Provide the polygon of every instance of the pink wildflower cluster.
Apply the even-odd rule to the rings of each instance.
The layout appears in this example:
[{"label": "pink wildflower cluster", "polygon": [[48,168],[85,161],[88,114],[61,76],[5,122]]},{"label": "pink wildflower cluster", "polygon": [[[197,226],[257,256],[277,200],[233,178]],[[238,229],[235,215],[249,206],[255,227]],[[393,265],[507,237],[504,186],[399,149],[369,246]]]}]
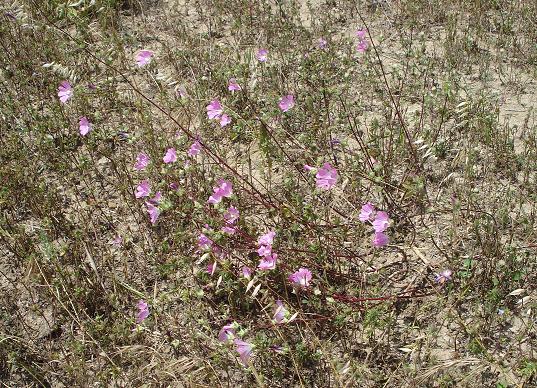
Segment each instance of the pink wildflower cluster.
[{"label": "pink wildflower cluster", "polygon": [[384,246],[388,244],[389,240],[388,236],[384,232],[389,226],[389,217],[387,213],[383,211],[377,211],[373,205],[368,202],[362,206],[359,216],[360,221],[364,223],[368,223],[372,224],[375,232],[372,243],[375,247],[379,247]]},{"label": "pink wildflower cluster", "polygon": [[358,40],[357,49],[357,51],[361,53],[365,52],[368,48],[369,44],[366,37],[367,35],[367,30],[364,29],[360,29],[356,31],[356,36]]},{"label": "pink wildflower cluster", "polygon": [[228,115],[224,113],[222,106],[218,99],[213,99],[210,104],[206,106],[208,118],[212,120],[215,119],[219,120],[221,127],[224,127],[231,123],[231,119]]},{"label": "pink wildflower cluster", "polygon": [[259,263],[258,268],[261,270],[271,270],[275,268],[278,255],[272,252],[272,246],[273,242],[276,232],[271,231],[261,236],[258,240],[259,247],[257,251],[258,255],[262,258]]}]

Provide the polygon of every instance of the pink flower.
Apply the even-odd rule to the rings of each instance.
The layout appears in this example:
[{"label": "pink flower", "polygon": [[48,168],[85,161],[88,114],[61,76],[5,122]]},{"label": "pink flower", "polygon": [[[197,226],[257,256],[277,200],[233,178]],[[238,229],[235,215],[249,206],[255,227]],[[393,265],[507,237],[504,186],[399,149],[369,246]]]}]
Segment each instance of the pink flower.
[{"label": "pink flower", "polygon": [[220,118],[220,123],[221,127],[224,127],[231,123],[232,120],[231,119],[227,114],[222,114]]},{"label": "pink flower", "polygon": [[360,39],[358,40],[363,40],[366,36],[367,31],[364,29],[360,29],[356,31],[356,36]]},{"label": "pink flower", "polygon": [[267,257],[271,255],[272,253],[272,246],[270,245],[262,245],[258,248],[257,252],[259,256],[263,257]]},{"label": "pink flower", "polygon": [[232,183],[226,180],[220,179],[218,182],[218,186],[213,187],[213,194],[209,197],[208,202],[208,203],[215,204],[219,203],[223,199],[221,198],[226,197],[228,198],[232,196]]},{"label": "pink flower", "polygon": [[375,247],[380,247],[384,246],[388,244],[389,240],[388,236],[382,232],[376,232],[374,235],[373,241],[372,242]]},{"label": "pink flower", "polygon": [[154,225],[156,222],[160,214],[160,209],[152,203],[150,201],[146,201],[148,202],[145,202],[150,219],[151,224]]},{"label": "pink flower", "polygon": [[368,48],[369,44],[367,40],[366,39],[366,35],[367,31],[365,29],[361,29],[356,31],[356,35],[358,39],[357,51],[361,53],[365,52]]},{"label": "pink flower", "polygon": [[367,51],[369,45],[367,41],[365,40],[361,41],[360,41],[357,46],[357,51],[361,53]]},{"label": "pink flower", "polygon": [[150,189],[150,184],[148,180],[143,180],[137,187],[137,189],[135,195],[136,198],[148,197],[150,195],[151,187]]},{"label": "pink flower", "polygon": [[176,162],[177,160],[177,156],[175,148],[169,148],[166,152],[165,156],[163,158],[163,162],[167,164],[170,163]]},{"label": "pink flower", "polygon": [[316,168],[309,165],[305,164],[303,168],[304,168],[304,170],[308,172],[312,172],[316,171]]},{"label": "pink flower", "polygon": [[269,232],[263,235],[258,239],[258,243],[260,246],[263,245],[272,245],[273,243],[274,238],[276,234],[277,233],[273,231],[269,231]]},{"label": "pink flower", "polygon": [[276,307],[274,313],[273,320],[278,324],[284,323],[286,317],[288,313],[288,311],[284,306],[281,300],[277,300],[276,303]]},{"label": "pink flower", "polygon": [[234,227],[227,226],[223,226],[225,227],[222,227],[221,231],[224,233],[231,235],[235,234],[236,231]]},{"label": "pink flower", "polygon": [[145,169],[149,163],[150,159],[148,155],[142,152],[143,153],[138,154],[134,168],[139,171]]},{"label": "pink flower", "polygon": [[231,78],[230,80],[229,78],[228,89],[230,91],[240,91],[241,89],[240,85],[237,82],[235,78]]},{"label": "pink flower", "polygon": [[66,103],[73,95],[73,91],[70,83],[66,80],[63,81],[62,80],[58,88],[58,96],[61,102],[62,103]]},{"label": "pink flower", "polygon": [[252,353],[253,347],[253,345],[249,343],[243,341],[237,338],[234,339],[234,344],[235,344],[237,348],[236,349],[239,354],[241,362],[244,366],[247,366]]},{"label": "pink flower", "polygon": [[305,268],[300,268],[300,269],[291,275],[290,274],[289,279],[293,284],[302,288],[304,288],[308,287],[312,277],[311,271]]},{"label": "pink flower", "polygon": [[212,245],[213,245],[213,241],[204,234],[203,233],[200,233],[199,237],[198,235],[198,248],[205,251],[211,249]]},{"label": "pink flower", "polygon": [[276,253],[275,253],[268,256],[264,256],[260,261],[257,268],[261,270],[270,270],[275,269],[278,256]]},{"label": "pink flower", "polygon": [[235,224],[235,223],[239,218],[239,212],[235,207],[231,206],[230,206],[224,214],[224,218],[226,223],[229,224]]},{"label": "pink flower", "polygon": [[213,263],[208,265],[207,268],[207,273],[212,276],[216,270],[217,262],[215,262]]},{"label": "pink flower", "polygon": [[191,146],[188,152],[188,156],[191,157],[193,157],[197,155],[201,152],[201,145],[199,141],[195,141]]},{"label": "pink flower", "polygon": [[87,135],[90,131],[91,129],[91,125],[87,118],[83,116],[83,117],[80,118],[79,123],[79,131],[82,136],[83,136]]},{"label": "pink flower", "polygon": [[268,50],[264,49],[259,49],[257,53],[256,54],[256,58],[261,62],[266,62],[268,57]]},{"label": "pink flower", "polygon": [[318,43],[318,48],[323,49],[325,49],[327,45],[327,41],[323,38],[321,38],[323,37],[319,38]]},{"label": "pink flower", "polygon": [[374,229],[377,233],[385,231],[389,225],[389,217],[387,213],[383,211],[379,211],[376,215],[375,219],[372,224]]},{"label": "pink flower", "polygon": [[436,275],[435,277],[435,281],[438,283],[442,285],[447,282],[451,280],[452,276],[452,271],[449,269],[447,269]]},{"label": "pink flower", "polygon": [[374,212],[375,210],[374,206],[369,202],[361,206],[361,210],[359,216],[359,220],[363,222],[366,222],[371,220]]},{"label": "pink flower", "polygon": [[218,337],[219,341],[223,342],[227,342],[234,339],[235,335],[235,329],[234,324],[229,324],[224,326],[223,326],[219,333]]},{"label": "pink flower", "polygon": [[209,119],[218,119],[222,115],[223,111],[222,107],[220,103],[217,99],[215,99],[211,101],[211,103],[206,107],[207,109],[207,114]]},{"label": "pink flower", "polygon": [[316,186],[324,190],[328,190],[332,188],[335,184],[338,178],[338,174],[336,169],[332,167],[329,163],[324,163],[322,167],[318,171],[316,175]]},{"label": "pink flower", "polygon": [[250,279],[253,272],[253,271],[250,267],[246,266],[243,266],[242,269],[242,276],[247,279]]},{"label": "pink flower", "polygon": [[139,324],[143,322],[149,315],[149,313],[148,304],[143,300],[139,300],[137,306],[139,310],[136,317],[136,323]]},{"label": "pink flower", "polygon": [[293,95],[288,95],[281,97],[281,98],[278,105],[282,111],[282,112],[286,112],[290,109],[294,107],[295,104]]},{"label": "pink flower", "polygon": [[151,51],[147,50],[140,50],[136,56],[136,62],[138,66],[138,67],[142,67],[150,63],[151,59],[151,57],[155,54]]}]

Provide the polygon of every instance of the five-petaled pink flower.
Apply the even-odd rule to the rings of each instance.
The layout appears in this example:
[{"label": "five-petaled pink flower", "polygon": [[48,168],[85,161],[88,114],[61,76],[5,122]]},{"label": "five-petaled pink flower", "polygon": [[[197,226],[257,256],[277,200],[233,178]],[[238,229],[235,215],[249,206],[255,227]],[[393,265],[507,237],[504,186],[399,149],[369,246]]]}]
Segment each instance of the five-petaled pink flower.
[{"label": "five-petaled pink flower", "polygon": [[151,51],[147,50],[142,50],[137,53],[136,58],[136,62],[138,66],[138,67],[142,67],[148,64],[151,60],[151,57],[155,54]]},{"label": "five-petaled pink flower", "polygon": [[222,114],[220,117],[220,123],[221,127],[224,127],[231,123],[232,120],[231,119],[227,114]]},{"label": "five-petaled pink flower", "polygon": [[388,244],[389,240],[388,236],[382,232],[375,232],[373,239],[373,242],[372,242],[375,247],[380,247],[384,246]]},{"label": "five-petaled pink flower", "polygon": [[139,171],[145,169],[149,163],[150,159],[148,155],[147,154],[142,152],[143,153],[138,154],[134,168]]},{"label": "five-petaled pink flower", "polygon": [[138,198],[147,197],[150,195],[151,187],[150,189],[150,184],[148,180],[143,180],[137,187],[137,189],[135,193],[135,197]]},{"label": "five-petaled pink flower", "polygon": [[207,109],[207,114],[209,119],[218,119],[222,115],[223,111],[222,107],[219,101],[220,100],[215,99],[211,101],[211,103],[206,107]]},{"label": "five-petaled pink flower", "polygon": [[256,58],[261,62],[266,62],[268,57],[268,50],[264,49],[259,49],[257,53],[256,54]]},{"label": "five-petaled pink flower", "polygon": [[275,269],[278,256],[276,253],[270,253],[272,254],[263,256],[259,263],[257,268],[261,270],[270,270]]},{"label": "five-petaled pink flower", "polygon": [[369,202],[361,206],[361,210],[359,216],[359,220],[363,222],[371,221],[373,214],[375,210],[374,206]]},{"label": "five-petaled pink flower", "polygon": [[193,157],[197,155],[201,152],[201,146],[200,142],[196,140],[191,146],[188,151],[188,155],[189,157]]},{"label": "five-petaled pink flower", "polygon": [[276,307],[274,311],[274,313],[273,320],[278,324],[284,323],[287,315],[288,315],[288,311],[284,306],[281,300],[277,300],[276,303]]},{"label": "five-petaled pink flower", "polygon": [[387,213],[383,211],[378,211],[372,224],[375,231],[376,232],[384,232],[387,228],[389,225],[389,217]]},{"label": "five-petaled pink flower", "polygon": [[282,112],[286,112],[292,108],[293,108],[295,104],[293,95],[289,94],[290,95],[282,96],[280,100],[278,105]]},{"label": "five-petaled pink flower", "polygon": [[209,198],[207,203],[216,204],[220,202],[221,202],[222,198],[225,197],[230,198],[232,195],[232,183],[226,180],[221,179],[217,182],[218,186],[213,187],[213,193]]},{"label": "five-petaled pink flower", "polygon": [[316,186],[324,190],[328,190],[332,188],[335,184],[337,182],[338,176],[337,170],[333,167],[326,161],[318,171],[316,175]]},{"label": "five-petaled pink flower", "polygon": [[251,344],[241,340],[237,338],[234,339],[234,344],[236,345],[236,349],[239,354],[241,362],[244,366],[247,366],[252,353],[253,347],[255,347]]},{"label": "five-petaled pink flower", "polygon": [[167,164],[169,163],[173,163],[177,161],[177,156],[175,148],[169,148],[166,152],[165,156],[163,158],[163,162]]},{"label": "five-petaled pink flower", "polygon": [[139,310],[136,317],[136,323],[140,324],[141,323],[149,316],[149,311],[148,304],[143,300],[139,300],[137,304],[138,310]]},{"label": "five-petaled pink flower", "polygon": [[319,37],[318,43],[318,47],[321,49],[325,49],[327,45],[327,41],[325,39],[321,37],[320,39]]},{"label": "five-petaled pink flower", "polygon": [[218,337],[219,341],[223,342],[227,342],[234,339],[235,337],[235,326],[234,323],[223,326],[219,333]]},{"label": "five-petaled pink flower", "polygon": [[61,102],[66,103],[73,95],[73,91],[70,83],[66,80],[63,81],[62,80],[58,88],[58,96]]},{"label": "five-petaled pink flower", "polygon": [[310,270],[306,268],[300,268],[299,270],[289,276],[289,280],[295,285],[304,288],[308,287],[312,278],[312,275]]},{"label": "five-petaled pink flower", "polygon": [[91,124],[87,118],[83,116],[83,117],[80,118],[79,123],[79,131],[82,136],[84,136],[88,134],[91,130]]},{"label": "five-petaled pink flower", "polygon": [[241,90],[241,86],[238,84],[236,79],[234,78],[230,78],[229,81],[228,86],[228,90],[231,91],[239,91]]}]

